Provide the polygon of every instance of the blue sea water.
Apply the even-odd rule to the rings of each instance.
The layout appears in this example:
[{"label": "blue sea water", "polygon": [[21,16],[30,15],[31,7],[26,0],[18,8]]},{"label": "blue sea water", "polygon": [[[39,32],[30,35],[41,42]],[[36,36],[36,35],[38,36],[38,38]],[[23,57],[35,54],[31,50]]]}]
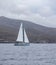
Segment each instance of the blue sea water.
[{"label": "blue sea water", "polygon": [[56,44],[30,44],[30,46],[14,46],[14,44],[0,44],[0,65],[56,65]]}]

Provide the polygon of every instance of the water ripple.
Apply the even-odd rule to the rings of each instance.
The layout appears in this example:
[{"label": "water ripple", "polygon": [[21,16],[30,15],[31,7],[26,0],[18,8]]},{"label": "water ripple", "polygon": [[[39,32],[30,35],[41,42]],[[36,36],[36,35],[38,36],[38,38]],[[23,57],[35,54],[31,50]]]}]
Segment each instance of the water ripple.
[{"label": "water ripple", "polygon": [[[5,45],[1,44],[0,47],[0,65],[56,65],[56,45],[54,44],[49,44],[51,45],[47,44],[34,44],[36,45],[33,44],[28,47],[20,47],[22,46],[18,47],[20,46],[17,47],[13,45],[9,44],[10,45],[4,44]],[[2,48],[2,52],[1,50]]]}]

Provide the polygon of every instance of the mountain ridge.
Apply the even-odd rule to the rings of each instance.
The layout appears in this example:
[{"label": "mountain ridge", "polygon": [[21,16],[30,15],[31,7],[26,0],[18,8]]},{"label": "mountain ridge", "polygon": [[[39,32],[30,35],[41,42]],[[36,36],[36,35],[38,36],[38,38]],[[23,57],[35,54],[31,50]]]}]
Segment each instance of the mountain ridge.
[{"label": "mountain ridge", "polygon": [[51,28],[43,26],[36,24],[33,23],[28,21],[20,20],[13,19],[7,18],[2,16],[1,18],[0,16],[0,41],[4,40],[5,41],[16,41],[18,33],[20,26],[21,22],[25,23],[24,24],[24,26],[26,30],[27,35],[29,39],[29,41],[34,43],[39,42],[39,43],[44,42],[55,43],[56,41],[56,28]]}]

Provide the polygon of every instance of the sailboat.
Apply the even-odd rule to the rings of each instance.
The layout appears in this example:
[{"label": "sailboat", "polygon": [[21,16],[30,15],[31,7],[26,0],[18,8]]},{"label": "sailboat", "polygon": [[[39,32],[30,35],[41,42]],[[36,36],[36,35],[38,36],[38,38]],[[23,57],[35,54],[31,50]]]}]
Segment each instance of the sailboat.
[{"label": "sailboat", "polygon": [[25,30],[24,27],[23,23],[22,22],[19,30],[18,35],[18,36],[16,40],[15,46],[28,46],[29,45],[29,41]]}]

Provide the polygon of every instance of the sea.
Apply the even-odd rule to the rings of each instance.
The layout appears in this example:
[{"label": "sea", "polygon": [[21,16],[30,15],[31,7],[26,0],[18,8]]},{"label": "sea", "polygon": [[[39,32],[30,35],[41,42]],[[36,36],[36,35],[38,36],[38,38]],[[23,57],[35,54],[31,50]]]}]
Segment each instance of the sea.
[{"label": "sea", "polygon": [[14,44],[8,44],[10,43],[6,44],[2,44],[1,42],[0,47],[0,65],[56,65],[56,44],[52,43],[54,44],[45,44],[47,43],[43,44],[31,44],[28,46],[14,46]]}]

